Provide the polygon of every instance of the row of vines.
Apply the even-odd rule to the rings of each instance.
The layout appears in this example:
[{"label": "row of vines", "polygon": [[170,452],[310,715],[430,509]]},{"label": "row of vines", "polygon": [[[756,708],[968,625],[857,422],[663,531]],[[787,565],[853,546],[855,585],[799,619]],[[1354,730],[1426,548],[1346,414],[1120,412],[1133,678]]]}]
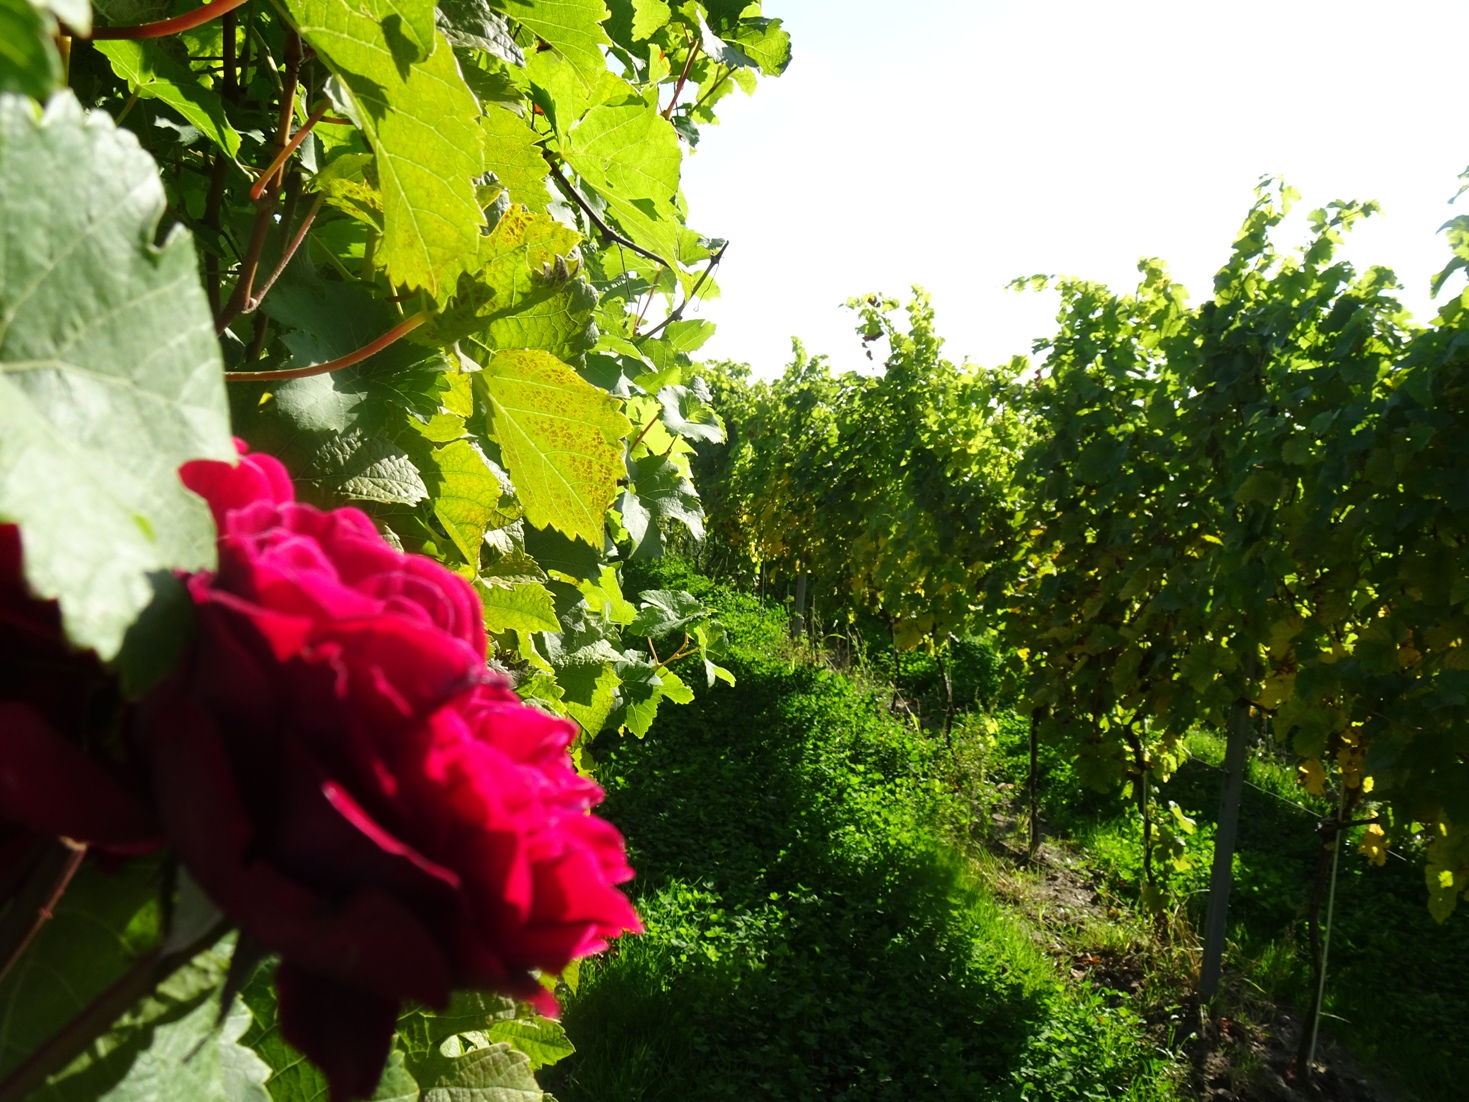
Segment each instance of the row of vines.
[{"label": "row of vines", "polygon": [[[1227,732],[1228,750],[1205,933],[1202,995],[1211,997],[1219,982],[1240,786],[1247,750],[1262,729],[1299,763],[1300,782],[1315,795],[1331,790],[1338,810],[1322,829],[1322,877],[1348,832],[1367,859],[1381,864],[1390,845],[1424,848],[1428,907],[1443,921],[1469,887],[1469,572],[1469,293],[1450,298],[1431,327],[1415,324],[1394,299],[1394,275],[1378,267],[1360,273],[1336,256],[1345,233],[1376,207],[1343,202],[1311,213],[1305,247],[1284,253],[1274,240],[1296,194],[1267,179],[1206,302],[1193,306],[1159,261],[1143,261],[1136,290],[1122,295],[1092,282],[1036,276],[1015,287],[1059,292],[1058,331],[1026,357],[994,370],[944,360],[927,297],[918,292],[901,323],[897,302],[876,295],[850,300],[864,347],[887,349],[880,370],[839,374],[800,347],[783,377],[766,385],[729,366],[713,382],[731,442],[697,461],[717,539],[766,575],[792,578],[826,610],[880,616],[898,647],[944,650],[959,636],[987,632],[1013,656],[1033,739],[1067,750],[1084,782],[1136,799],[1144,826],[1145,895],[1156,903],[1166,890],[1169,815],[1157,816],[1149,792],[1179,766],[1184,734],[1200,726]],[[1454,257],[1434,289],[1469,262],[1469,219],[1447,226]]]},{"label": "row of vines", "polygon": [[721,630],[700,602],[677,590],[623,594],[620,562],[657,553],[673,530],[703,535],[689,459],[724,433],[691,358],[714,329],[684,313],[714,294],[725,243],[691,228],[679,170],[726,98],[789,65],[790,37],[751,0],[54,0],[0,0],[0,901],[0,1099],[540,1099],[534,1071],[571,1051],[554,1016],[557,992],[577,988],[577,961],[639,923],[617,885],[630,877],[618,832],[587,811],[600,797],[581,750],[599,730],[646,732],[662,702],[683,703],[720,680]]}]

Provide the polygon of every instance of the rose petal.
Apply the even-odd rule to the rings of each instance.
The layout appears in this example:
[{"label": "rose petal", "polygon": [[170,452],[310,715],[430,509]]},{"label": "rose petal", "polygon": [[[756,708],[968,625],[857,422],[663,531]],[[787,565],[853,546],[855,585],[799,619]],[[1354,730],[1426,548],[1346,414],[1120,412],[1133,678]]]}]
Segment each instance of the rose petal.
[{"label": "rose petal", "polygon": [[412,998],[440,1006],[448,1000],[449,978],[448,966],[430,934],[406,908],[382,890],[365,886],[340,904],[283,875],[267,862],[254,859],[255,831],[232,778],[230,764],[212,718],[195,702],[175,692],[155,700],[148,731],[154,787],[170,842],[179,857],[218,906],[267,947],[323,975],[389,998]]},{"label": "rose petal", "polygon": [[391,1046],[400,1004],[395,1000],[372,996],[301,969],[287,960],[279,964],[275,979],[281,1036],[320,1068],[328,1080],[331,1102],[370,1098],[378,1086]]},{"label": "rose petal", "polygon": [[159,827],[140,797],[116,778],[100,762],[53,729],[34,709],[14,701],[0,702],[0,817],[43,833],[111,847],[148,847],[159,839]]}]

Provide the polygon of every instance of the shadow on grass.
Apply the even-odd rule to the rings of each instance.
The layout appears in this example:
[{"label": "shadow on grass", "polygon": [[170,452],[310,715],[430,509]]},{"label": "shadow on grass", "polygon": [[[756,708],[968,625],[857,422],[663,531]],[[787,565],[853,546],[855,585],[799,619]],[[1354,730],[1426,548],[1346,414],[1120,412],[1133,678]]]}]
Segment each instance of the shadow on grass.
[{"label": "shadow on grass", "polygon": [[649,933],[623,942],[584,970],[581,991],[566,1007],[565,1025],[579,1052],[545,1074],[546,1087],[564,1102],[649,1102],[678,1099],[1003,1099],[1028,1098],[1121,1098],[1143,1065],[1131,1024],[1061,990],[1048,959],[967,877],[963,862],[937,841],[928,816],[939,796],[926,777],[935,748],[831,673],[746,660],[737,662],[738,687],[708,691],[689,707],[664,709],[646,741],[604,739],[594,748],[609,796],[604,812],[626,833],[639,876],[633,888]]}]

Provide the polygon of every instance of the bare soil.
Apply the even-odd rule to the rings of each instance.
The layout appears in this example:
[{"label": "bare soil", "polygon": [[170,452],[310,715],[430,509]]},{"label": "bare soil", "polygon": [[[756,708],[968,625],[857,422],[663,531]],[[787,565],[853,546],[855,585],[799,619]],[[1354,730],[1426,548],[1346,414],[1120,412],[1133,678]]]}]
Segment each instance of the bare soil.
[{"label": "bare soil", "polygon": [[1114,1006],[1127,1003],[1148,1022],[1159,1043],[1180,1054],[1186,1064],[1185,1096],[1204,1102],[1404,1102],[1396,1090],[1369,1075],[1322,1029],[1309,1084],[1298,1081],[1294,1066],[1301,1026],[1291,1008],[1267,1001],[1238,975],[1226,974],[1225,989],[1212,1008],[1201,1008],[1190,991],[1197,964],[1196,936],[1181,915],[1164,916],[1149,931],[1145,920],[1136,920],[1141,936],[1103,939],[1098,932],[1123,917],[1122,906],[1094,877],[1080,856],[1058,841],[1044,840],[1033,863],[1018,839],[1015,816],[1005,813],[991,815],[988,829],[977,829],[974,836],[996,859],[989,877],[997,894],[1030,921],[1034,938],[1078,981],[1102,990]]}]

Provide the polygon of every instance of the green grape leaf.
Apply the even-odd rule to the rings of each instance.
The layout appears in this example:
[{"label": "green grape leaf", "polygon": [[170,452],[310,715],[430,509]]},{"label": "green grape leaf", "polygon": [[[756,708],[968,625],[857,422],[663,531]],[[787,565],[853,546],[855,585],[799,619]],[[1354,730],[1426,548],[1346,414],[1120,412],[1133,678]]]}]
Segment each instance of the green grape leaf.
[{"label": "green grape leaf", "polygon": [[541,1102],[546,1097],[534,1078],[529,1057],[504,1043],[496,1043],[456,1057],[441,1056],[429,1062],[419,1076],[424,1086],[422,1102]]},{"label": "green grape leaf", "polygon": [[551,1065],[574,1053],[575,1049],[559,1022],[537,1016],[532,1018],[517,1018],[495,1022],[487,1032],[490,1042],[505,1042],[528,1057],[532,1071]]},{"label": "green grape leaf", "polygon": [[401,446],[379,435],[370,435],[358,429],[338,434],[328,434],[312,452],[310,465],[297,472],[298,481],[315,487],[321,496],[390,504],[413,505],[429,497],[428,487],[413,461]]},{"label": "green grape leaf", "polygon": [[634,41],[646,40],[669,22],[672,17],[672,12],[666,0],[632,0],[633,15],[631,25],[631,34]]},{"label": "green grape leaf", "polygon": [[588,90],[594,90],[608,70],[601,47],[613,45],[600,24],[609,16],[602,0],[494,0],[495,5],[538,36],[568,63]]},{"label": "green grape leaf", "polygon": [[368,1102],[417,1102],[420,1098],[420,1085],[405,1066],[405,1057],[402,1051],[396,1048],[390,1054],[377,1088]]},{"label": "green grape leaf", "polygon": [[374,151],[384,214],[384,232],[380,256],[393,283],[424,289],[438,300],[452,292],[459,273],[473,262],[484,217],[476,196],[474,180],[484,172],[483,139],[478,120],[478,104],[464,81],[451,48],[433,30],[433,4],[403,0],[285,0],[297,28],[353,97],[357,116]]},{"label": "green grape leaf", "polygon": [[109,659],[117,654],[128,626],[153,597],[148,575],[159,570],[212,568],[215,533],[206,506],[178,481],[177,467],[192,457],[233,459],[219,348],[188,235],[175,229],[158,248],[152,244],[166,200],[154,161],[103,115],[84,116],[74,97],[67,92],[54,97],[41,117],[29,100],[0,95],[0,355],[0,518],[22,526],[27,580],[38,595],[59,598],[71,640]]},{"label": "green grape leaf", "polygon": [[725,438],[724,428],[712,405],[712,398],[705,383],[696,377],[689,386],[671,386],[662,388],[657,395],[663,410],[663,423],[668,430],[689,440],[707,443],[721,443]]},{"label": "green grape leaf", "polygon": [[539,527],[550,527],[599,549],[603,544],[604,516],[624,473],[620,442],[630,428],[617,400],[581,379],[574,370],[547,353],[527,349],[497,352],[473,379],[490,413],[490,432],[497,443],[528,521]]},{"label": "green grape leaf", "polygon": [[676,132],[651,103],[639,100],[593,107],[567,134],[563,156],[583,181],[605,200],[612,215],[635,242],[660,256],[672,268],[679,256],[679,226],[676,202],[682,153]]},{"label": "green grape leaf", "polygon": [[0,93],[15,93],[44,100],[61,84],[62,66],[54,39],[56,23],[46,12],[39,10],[27,0],[0,0]]},{"label": "green grape leaf", "polygon": [[639,598],[643,603],[637,615],[627,629],[630,634],[660,639],[672,634],[685,631],[692,623],[709,618],[709,610],[696,598],[683,591],[651,590],[640,593]]},{"label": "green grape leaf", "polygon": [[[650,455],[637,460],[633,466],[633,488],[640,507],[653,520],[668,518],[682,522],[696,539],[702,539],[704,533],[702,508],[694,486],[674,462],[662,456]],[[646,523],[649,543],[655,538],[656,524]]]},{"label": "green grape leaf", "polygon": [[114,72],[126,81],[139,98],[155,99],[176,111],[233,159],[238,155],[241,139],[225,115],[223,100],[219,94],[202,83],[202,76],[166,54],[157,40],[116,40],[95,42],[95,49],[106,56]]},{"label": "green grape leaf", "polygon": [[663,694],[662,677],[648,656],[635,651],[624,651],[622,660],[617,663],[616,671],[620,681],[618,688],[618,705],[609,717],[608,724],[629,731],[639,738],[644,737],[655,719]]},{"label": "green grape leaf", "polygon": [[492,172],[508,193],[511,201],[538,213],[544,211],[550,199],[546,184],[548,168],[534,132],[515,112],[503,107],[490,106],[481,121],[486,143],[486,168]]},{"label": "green grape leaf", "polygon": [[733,31],[725,33],[725,41],[735,45],[758,66],[761,72],[768,76],[779,76],[785,71],[791,60],[791,43],[789,34],[782,27],[781,20],[756,17],[742,19]]},{"label": "green grape leaf", "polygon": [[271,1067],[238,1040],[253,1024],[249,1010],[237,999],[221,1022],[217,994],[224,972],[204,967],[197,961],[165,982],[156,993],[135,1006],[86,1053],[30,1098],[63,1102],[268,1102],[272,1099],[265,1085]]},{"label": "green grape leaf", "polygon": [[160,865],[156,859],[129,859],[113,872],[104,873],[94,860],[83,862],[63,897],[31,946],[0,984],[0,1077],[11,1072],[19,1062],[122,976],[159,942]]},{"label": "green grape leaf", "polygon": [[499,634],[511,630],[519,632],[559,632],[562,626],[556,616],[553,594],[542,584],[534,581],[509,587],[487,584],[481,579],[475,584],[483,605],[486,630],[493,634]]},{"label": "green grape leaf", "polygon": [[485,50],[501,60],[517,66],[524,66],[525,60],[523,52],[515,41],[502,14],[494,10],[487,0],[439,0],[437,7],[437,26],[453,46]]},{"label": "green grape leaf", "polygon": [[544,570],[557,572],[579,580],[597,579],[602,565],[602,546],[595,547],[576,539],[569,538],[550,528],[523,527],[523,549]]}]

